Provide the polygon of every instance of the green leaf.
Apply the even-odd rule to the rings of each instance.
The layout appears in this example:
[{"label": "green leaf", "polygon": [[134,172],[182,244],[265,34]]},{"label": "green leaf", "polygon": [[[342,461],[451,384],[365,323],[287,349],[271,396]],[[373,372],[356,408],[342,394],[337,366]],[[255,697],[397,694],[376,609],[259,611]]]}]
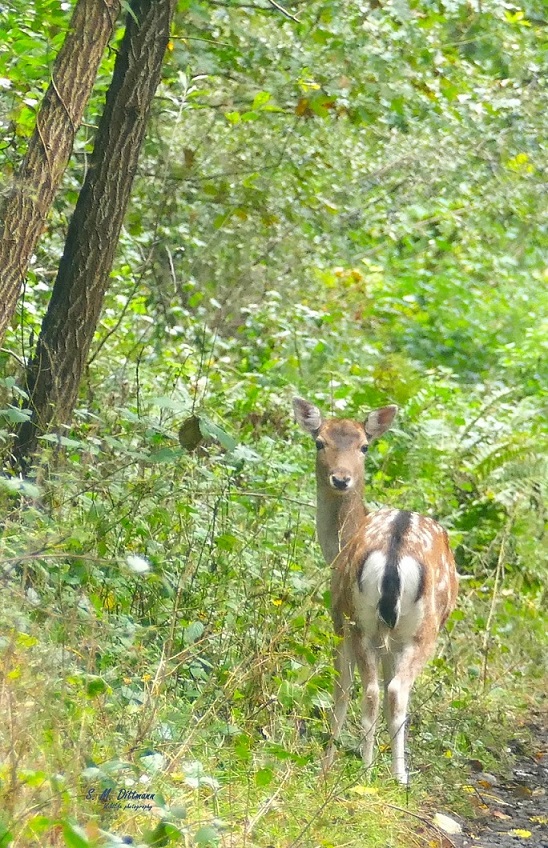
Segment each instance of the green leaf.
[{"label": "green leaf", "polygon": [[38,437],[42,440],[45,441],[66,447],[69,447],[81,449],[88,449],[88,445],[84,441],[78,440],[52,433]]},{"label": "green leaf", "polygon": [[221,550],[226,551],[231,551],[236,549],[240,546],[240,542],[237,537],[230,533],[223,533],[216,537],[215,541],[215,545]]},{"label": "green leaf", "polygon": [[16,494],[35,499],[39,499],[42,495],[42,490],[36,485],[17,478],[8,478],[0,477],[0,488],[7,492],[9,494]]},{"label": "green leaf", "polygon": [[79,825],[65,820],[62,824],[62,830],[65,843],[69,848],[88,848],[91,844],[84,830]]},{"label": "green leaf", "polygon": [[163,848],[169,844],[170,839],[166,821],[159,821],[153,831],[147,831],[144,833],[144,837],[146,844],[154,847],[155,848]]},{"label": "green leaf", "polygon": [[21,423],[30,420],[33,412],[29,409],[22,409],[12,406],[0,410],[0,416],[12,423]]},{"label": "green leaf", "polygon": [[241,121],[245,123],[245,122],[256,121],[260,120],[261,116],[259,112],[254,110],[250,110],[245,112],[241,114]]},{"label": "green leaf", "polygon": [[169,463],[174,461],[180,458],[182,454],[181,450],[177,448],[171,448],[165,447],[157,451],[150,453],[147,458],[149,462],[154,464]]},{"label": "green leaf", "polygon": [[260,91],[255,95],[252,106],[253,110],[259,109],[267,103],[271,98],[271,94],[266,91]]},{"label": "green leaf", "polygon": [[0,820],[0,848],[7,848],[12,842],[14,838],[12,833]]},{"label": "green leaf", "polygon": [[104,772],[99,768],[95,766],[90,766],[81,771],[81,775],[83,778],[91,780],[92,779],[96,780],[104,776]]},{"label": "green leaf", "polygon": [[20,771],[20,778],[23,783],[29,786],[36,787],[40,786],[46,781],[47,777],[46,773],[41,770],[28,770],[24,769]]},{"label": "green leaf", "polygon": [[[54,825],[54,821],[50,817],[39,814],[34,816],[26,822],[23,833],[23,838],[28,840],[29,844],[33,840],[40,840],[39,838]],[[1,835],[0,831],[0,846],[2,846]]]},{"label": "green leaf", "polygon": [[86,695],[90,698],[94,698],[108,691],[109,688],[106,683],[103,679],[98,677],[91,678],[93,679],[88,679],[86,686]]},{"label": "green leaf", "polygon": [[213,437],[229,452],[234,450],[238,444],[236,440],[224,430],[213,422],[206,415],[200,415],[200,430],[205,437]]},{"label": "green leaf", "polygon": [[177,412],[187,412],[189,407],[189,402],[185,399],[180,399],[178,400],[168,396],[157,396],[149,399],[150,405],[158,407],[162,409],[166,409]]},{"label": "green leaf", "polygon": [[184,644],[187,645],[191,644],[196,641],[201,637],[203,633],[205,628],[203,623],[199,621],[191,622],[187,627],[184,628],[183,635]]},{"label": "green leaf", "polygon": [[179,803],[178,804],[172,805],[169,809],[170,815],[177,819],[183,819],[187,817],[187,809],[183,804]]},{"label": "green leaf", "polygon": [[194,842],[198,845],[203,846],[216,845],[219,840],[220,836],[218,832],[214,827],[208,826],[202,826],[196,833],[194,837]]},{"label": "green leaf", "polygon": [[262,768],[257,771],[255,775],[255,781],[256,785],[260,787],[264,787],[268,785],[272,782],[274,775],[272,769],[268,768]]},{"label": "green leaf", "polygon": [[133,19],[136,24],[139,24],[139,21],[130,1],[131,0],[121,0],[120,7],[121,5],[121,10],[125,12],[129,16]]}]

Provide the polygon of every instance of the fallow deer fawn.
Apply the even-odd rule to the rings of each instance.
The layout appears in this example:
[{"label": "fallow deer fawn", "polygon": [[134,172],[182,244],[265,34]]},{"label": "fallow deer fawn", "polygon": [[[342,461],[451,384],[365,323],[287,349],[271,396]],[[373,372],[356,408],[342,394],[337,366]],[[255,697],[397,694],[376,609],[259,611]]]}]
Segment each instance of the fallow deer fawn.
[{"label": "fallow deer fawn", "polygon": [[293,402],[296,422],[314,438],[317,450],[316,469],[317,491],[317,534],[325,560],[332,567],[331,590],[334,629],[340,638],[335,657],[336,673],[330,742],[323,763],[327,767],[332,763],[350,699],[354,666],[358,666],[363,689],[362,712],[362,756],[366,768],[372,765],[375,728],[379,706],[378,663],[382,664],[384,680],[384,709],[391,740],[393,774],[402,784],[409,782],[405,761],[405,729],[410,691],[417,676],[433,652],[437,635],[455,605],[458,586],[456,570],[446,531],[435,520],[413,512],[389,508],[369,512],[363,503],[364,457],[370,444],[390,427],[397,412],[397,406],[388,406],[372,411],[363,423],[345,419],[323,419],[319,408],[297,396]]}]

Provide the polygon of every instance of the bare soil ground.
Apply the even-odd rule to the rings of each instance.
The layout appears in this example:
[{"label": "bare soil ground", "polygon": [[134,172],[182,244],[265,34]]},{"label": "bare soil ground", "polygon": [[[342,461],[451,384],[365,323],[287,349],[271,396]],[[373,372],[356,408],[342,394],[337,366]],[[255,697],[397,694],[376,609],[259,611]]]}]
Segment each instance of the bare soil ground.
[{"label": "bare soil ground", "polygon": [[548,725],[545,715],[539,714],[532,717],[526,726],[534,740],[531,749],[518,741],[511,743],[511,750],[515,758],[510,774],[487,775],[480,770],[475,772],[470,782],[474,787],[475,795],[476,817],[463,823],[463,835],[450,837],[450,842],[457,848],[516,848],[521,845],[531,848],[548,848]]}]

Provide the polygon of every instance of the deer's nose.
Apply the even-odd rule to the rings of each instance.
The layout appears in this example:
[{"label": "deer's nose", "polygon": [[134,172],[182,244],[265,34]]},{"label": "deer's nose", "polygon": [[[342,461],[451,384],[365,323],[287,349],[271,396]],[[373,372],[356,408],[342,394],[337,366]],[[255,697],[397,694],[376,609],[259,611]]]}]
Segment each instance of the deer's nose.
[{"label": "deer's nose", "polygon": [[352,481],[352,477],[350,475],[343,472],[335,472],[330,475],[330,482],[332,487],[338,490],[343,491],[347,490],[351,485]]}]

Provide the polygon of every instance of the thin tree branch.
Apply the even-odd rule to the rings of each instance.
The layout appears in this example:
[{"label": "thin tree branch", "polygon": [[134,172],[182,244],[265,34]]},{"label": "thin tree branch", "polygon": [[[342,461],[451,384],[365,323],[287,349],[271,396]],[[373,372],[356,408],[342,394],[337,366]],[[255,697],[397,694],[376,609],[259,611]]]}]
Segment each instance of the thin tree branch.
[{"label": "thin tree branch", "polygon": [[506,524],[503,530],[495,574],[492,596],[487,620],[485,625],[485,629],[482,647],[483,658],[482,681],[485,690],[487,683],[487,675],[489,655],[489,648],[491,637],[491,628],[498,597],[498,589],[504,573],[504,562],[507,542],[511,535],[518,507],[518,499],[516,501]]},{"label": "thin tree branch", "polygon": [[[265,7],[252,3],[240,3],[234,4],[226,2],[222,0],[209,0],[210,5],[214,5],[234,9],[252,9],[255,11],[268,11]],[[286,17],[291,20],[297,23],[301,23],[301,21],[282,6],[275,0],[266,0],[269,4]]]},{"label": "thin tree branch", "polygon": [[289,12],[283,7],[274,0],[267,0],[271,5],[289,19],[297,23],[301,23],[301,21],[296,17]]}]

